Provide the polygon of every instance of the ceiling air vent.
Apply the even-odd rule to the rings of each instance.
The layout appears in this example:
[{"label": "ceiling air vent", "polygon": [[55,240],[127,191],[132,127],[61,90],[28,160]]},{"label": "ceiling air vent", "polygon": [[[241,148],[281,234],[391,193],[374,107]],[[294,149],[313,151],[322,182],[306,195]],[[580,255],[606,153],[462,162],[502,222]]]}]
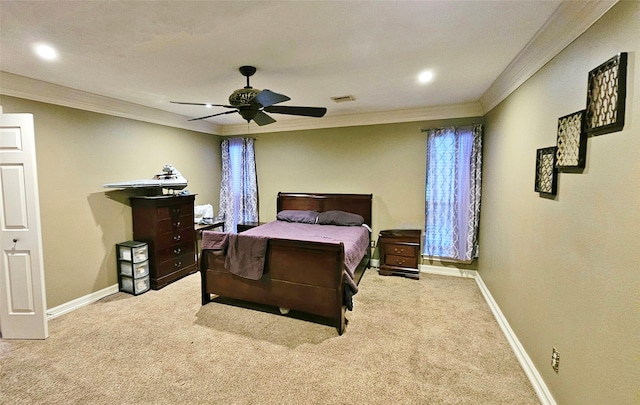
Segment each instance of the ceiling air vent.
[{"label": "ceiling air vent", "polygon": [[346,102],[355,101],[355,97],[351,95],[347,95],[343,96],[331,97],[331,98],[335,103],[339,103]]}]

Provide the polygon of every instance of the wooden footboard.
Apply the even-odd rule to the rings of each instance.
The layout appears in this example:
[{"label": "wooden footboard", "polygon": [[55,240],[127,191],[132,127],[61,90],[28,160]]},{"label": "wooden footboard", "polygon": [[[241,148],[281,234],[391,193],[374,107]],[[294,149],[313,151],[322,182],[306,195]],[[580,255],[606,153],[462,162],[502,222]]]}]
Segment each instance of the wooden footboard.
[{"label": "wooden footboard", "polygon": [[342,245],[290,240],[271,239],[268,243],[264,274],[260,280],[245,279],[228,272],[224,265],[225,255],[216,255],[211,251],[204,251],[201,263],[202,289],[202,299],[203,305],[210,301],[210,294],[299,311],[327,318],[338,330],[341,335],[344,331],[345,321],[343,302],[344,276],[343,270],[344,256],[344,249]]}]

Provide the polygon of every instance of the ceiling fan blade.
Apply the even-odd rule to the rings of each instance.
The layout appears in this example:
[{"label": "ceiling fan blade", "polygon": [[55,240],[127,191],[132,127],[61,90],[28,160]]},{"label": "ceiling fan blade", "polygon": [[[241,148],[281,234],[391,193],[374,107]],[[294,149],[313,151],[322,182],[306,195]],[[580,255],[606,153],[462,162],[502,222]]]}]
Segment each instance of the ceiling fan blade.
[{"label": "ceiling fan blade", "polygon": [[271,106],[264,108],[265,112],[294,115],[314,117],[323,117],[326,113],[327,109],[323,107],[308,107],[286,106]]},{"label": "ceiling fan blade", "polygon": [[170,103],[185,105],[189,105],[206,106],[213,107],[213,106],[229,108],[237,108],[229,105],[214,104],[208,103],[198,103],[186,102],[170,101]]},{"label": "ceiling fan blade", "polygon": [[270,91],[271,90],[264,89],[254,97],[251,101],[252,104],[258,103],[263,107],[267,107],[279,103],[290,100],[291,99],[287,96]]},{"label": "ceiling fan blade", "polygon": [[201,117],[197,118],[190,119],[187,121],[192,121],[205,119],[210,118],[216,116],[234,113],[238,112],[240,110],[234,110],[232,111],[227,111],[220,113],[215,114]]},{"label": "ceiling fan blade", "polygon": [[271,117],[263,112],[259,110],[253,119],[259,126],[267,125],[276,122],[276,120]]}]

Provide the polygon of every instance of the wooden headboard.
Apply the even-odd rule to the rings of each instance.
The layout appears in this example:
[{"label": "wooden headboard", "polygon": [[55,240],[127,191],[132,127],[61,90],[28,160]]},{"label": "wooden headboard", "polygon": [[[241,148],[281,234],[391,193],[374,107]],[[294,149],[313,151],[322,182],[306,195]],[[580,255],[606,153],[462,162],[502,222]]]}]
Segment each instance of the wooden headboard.
[{"label": "wooden headboard", "polygon": [[371,227],[372,221],[372,194],[337,194],[315,193],[289,193],[279,192],[277,202],[277,212],[284,210],[314,210],[320,212],[332,210],[338,210],[357,214],[363,217],[365,223]]}]

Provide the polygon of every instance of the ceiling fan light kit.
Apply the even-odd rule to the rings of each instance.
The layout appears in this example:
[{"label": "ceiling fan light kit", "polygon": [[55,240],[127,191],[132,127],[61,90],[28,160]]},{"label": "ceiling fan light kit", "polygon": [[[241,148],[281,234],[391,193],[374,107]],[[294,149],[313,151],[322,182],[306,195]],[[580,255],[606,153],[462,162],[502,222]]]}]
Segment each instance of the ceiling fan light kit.
[{"label": "ceiling fan light kit", "polygon": [[274,105],[291,99],[287,96],[276,93],[266,89],[262,90],[255,89],[250,86],[249,78],[258,70],[252,66],[242,66],[238,69],[242,75],[246,77],[246,85],[244,88],[235,90],[229,97],[229,105],[206,103],[183,102],[171,101],[171,103],[189,105],[208,106],[206,107],[214,106],[233,109],[229,111],[224,112],[191,119],[188,121],[200,120],[213,117],[237,112],[248,122],[253,121],[260,126],[270,124],[277,121],[264,112],[291,115],[313,117],[323,117],[326,113],[326,108],[322,107],[276,106]]},{"label": "ceiling fan light kit", "polygon": [[229,97],[229,101],[230,105],[235,106],[239,106],[249,104],[252,99],[260,92],[260,90],[251,88],[244,88],[242,89],[238,89],[233,92]]}]

